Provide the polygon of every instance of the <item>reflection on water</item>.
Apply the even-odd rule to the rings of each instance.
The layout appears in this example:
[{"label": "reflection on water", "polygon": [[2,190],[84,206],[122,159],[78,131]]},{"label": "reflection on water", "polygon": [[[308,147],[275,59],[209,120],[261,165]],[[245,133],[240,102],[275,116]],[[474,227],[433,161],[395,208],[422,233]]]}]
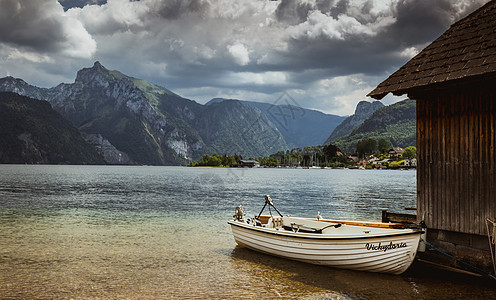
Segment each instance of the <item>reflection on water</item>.
[{"label": "reflection on water", "polygon": [[379,220],[381,207],[398,211],[415,203],[415,172],[324,170],[248,170],[157,167],[28,166],[0,166],[0,298],[255,298],[354,299],[399,298],[426,299],[459,297],[496,298],[496,289],[463,279],[429,276],[420,267],[400,276],[340,270],[281,259],[236,247],[226,222],[238,204],[243,204],[251,215],[257,213],[263,203],[263,194],[270,193],[283,213],[313,216],[318,209],[325,217]]}]

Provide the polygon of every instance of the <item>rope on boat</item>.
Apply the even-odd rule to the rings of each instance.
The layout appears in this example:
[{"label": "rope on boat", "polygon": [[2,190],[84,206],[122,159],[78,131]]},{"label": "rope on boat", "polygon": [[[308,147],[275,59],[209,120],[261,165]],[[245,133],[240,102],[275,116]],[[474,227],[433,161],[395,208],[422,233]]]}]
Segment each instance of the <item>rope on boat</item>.
[{"label": "rope on boat", "polygon": [[487,276],[495,280],[496,280],[496,275],[492,273],[488,272],[470,264],[459,259],[447,253],[436,247],[430,243],[421,238],[419,239],[431,248],[449,257],[466,266],[472,269],[481,275]]},{"label": "rope on boat", "polygon": [[272,215],[272,211],[271,213],[270,207],[272,206],[281,217],[283,217],[283,216],[279,211],[274,205],[272,201],[272,200],[269,195],[265,195],[265,203],[262,209],[258,215],[259,216],[255,216],[256,219],[259,219],[263,211],[268,204],[269,206],[269,210],[271,217]]}]

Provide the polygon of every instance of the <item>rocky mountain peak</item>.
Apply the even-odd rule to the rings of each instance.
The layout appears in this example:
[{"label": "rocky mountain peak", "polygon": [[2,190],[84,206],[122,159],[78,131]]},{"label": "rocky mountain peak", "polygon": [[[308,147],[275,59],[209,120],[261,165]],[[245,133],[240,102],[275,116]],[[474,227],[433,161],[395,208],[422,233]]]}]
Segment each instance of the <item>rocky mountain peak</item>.
[{"label": "rocky mountain peak", "polygon": [[331,143],[336,139],[351,133],[352,130],[362,124],[374,111],[385,106],[379,101],[367,102],[369,101],[360,101],[357,105],[356,109],[354,114],[345,119],[340,125],[336,127],[329,137],[325,142],[325,144]]},{"label": "rocky mountain peak", "polygon": [[97,88],[107,88],[112,80],[116,80],[112,75],[108,69],[107,69],[97,61],[93,64],[93,67],[89,68],[84,68],[78,71],[75,83],[80,83],[88,85]]},{"label": "rocky mountain peak", "polygon": [[0,79],[0,83],[4,88],[5,86],[5,90],[9,90],[10,87],[12,91],[19,93],[19,92],[13,90],[29,85],[24,81],[24,80],[12,77],[13,76],[8,76]]},{"label": "rocky mountain peak", "polygon": [[95,61],[93,66],[92,69],[102,69],[106,70],[105,67],[103,67],[99,61]]},{"label": "rocky mountain peak", "polygon": [[365,101],[360,101],[357,105],[354,115],[359,116],[365,116],[367,117],[376,110],[384,106],[380,101],[375,101],[371,102]]},{"label": "rocky mountain peak", "polygon": [[43,88],[34,87],[29,84],[22,79],[16,78],[9,76],[0,79],[0,91],[4,91],[13,92],[21,95],[28,96],[38,99],[46,99],[47,89]]}]

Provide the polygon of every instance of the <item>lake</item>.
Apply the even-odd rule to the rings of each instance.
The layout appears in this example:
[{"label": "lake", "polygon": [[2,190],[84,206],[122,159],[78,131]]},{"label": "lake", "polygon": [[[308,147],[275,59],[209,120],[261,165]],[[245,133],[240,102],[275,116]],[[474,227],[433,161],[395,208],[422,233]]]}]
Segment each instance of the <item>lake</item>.
[{"label": "lake", "polygon": [[315,217],[318,211],[325,218],[380,221],[382,208],[404,213],[404,207],[416,205],[416,172],[384,170],[245,169],[127,166],[56,166],[0,165],[0,298],[131,298],[219,298],[228,299],[237,298],[366,299],[389,298],[435,299],[444,298],[496,298],[496,288],[475,278],[434,271],[418,264],[401,276],[341,270],[280,259],[237,247],[226,223],[232,216],[236,206],[242,204],[247,214],[254,215],[263,207],[265,194],[270,194],[277,208],[284,214]]}]

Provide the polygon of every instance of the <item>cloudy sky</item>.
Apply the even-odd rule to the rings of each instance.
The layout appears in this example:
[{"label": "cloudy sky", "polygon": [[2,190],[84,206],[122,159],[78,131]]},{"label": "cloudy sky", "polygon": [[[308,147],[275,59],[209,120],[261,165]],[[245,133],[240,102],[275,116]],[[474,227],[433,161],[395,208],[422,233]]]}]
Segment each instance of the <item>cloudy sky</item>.
[{"label": "cloudy sky", "polygon": [[[300,106],[340,115],[352,114],[357,103],[366,99],[366,94],[446,30],[453,23],[483,5],[488,0],[201,0],[0,0],[0,77],[13,76],[38,86],[51,87],[63,82],[72,83],[78,69],[92,66],[97,59],[107,68],[163,86],[185,97],[204,103],[215,97],[233,98],[273,103],[286,91]],[[403,99],[389,96],[385,100],[385,105]]]}]

